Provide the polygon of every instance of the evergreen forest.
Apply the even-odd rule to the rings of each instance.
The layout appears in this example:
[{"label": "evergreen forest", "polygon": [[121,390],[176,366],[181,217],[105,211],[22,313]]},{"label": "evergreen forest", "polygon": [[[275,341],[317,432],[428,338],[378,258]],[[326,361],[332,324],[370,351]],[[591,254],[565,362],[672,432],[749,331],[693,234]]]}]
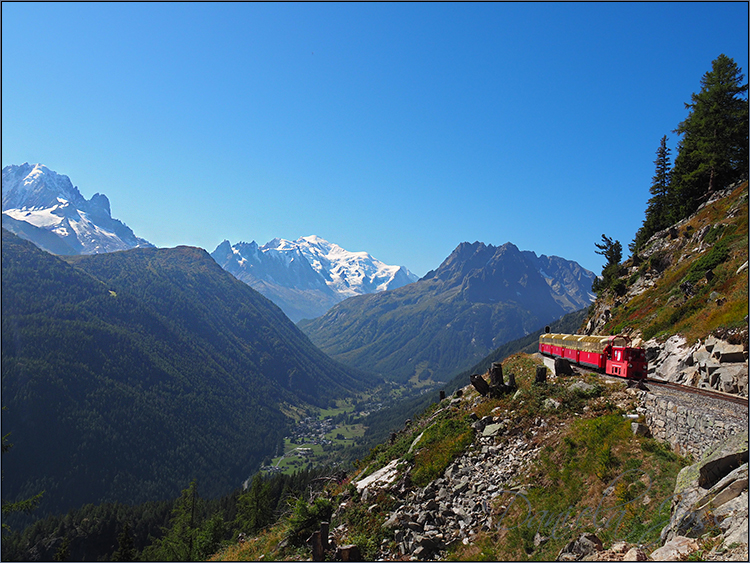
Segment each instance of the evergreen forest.
[{"label": "evergreen forest", "polygon": [[[23,500],[44,491],[34,517],[63,512],[90,503],[135,503],[172,498],[192,480],[198,478],[204,495],[213,499],[235,488],[257,470],[263,459],[279,451],[291,420],[282,411],[284,405],[309,404],[325,407],[338,397],[350,395],[371,383],[367,376],[339,365],[317,350],[274,304],[224,271],[202,250],[193,248],[147,249],[60,259],[3,230],[2,261],[2,381],[4,446],[14,444],[3,456],[3,502]],[[15,528],[29,521],[21,512],[4,518]]]}]

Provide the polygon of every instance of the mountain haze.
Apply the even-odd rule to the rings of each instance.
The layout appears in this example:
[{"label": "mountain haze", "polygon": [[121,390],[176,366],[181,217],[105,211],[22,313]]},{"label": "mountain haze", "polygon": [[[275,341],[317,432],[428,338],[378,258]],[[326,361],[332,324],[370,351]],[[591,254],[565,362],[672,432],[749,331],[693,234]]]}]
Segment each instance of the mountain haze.
[{"label": "mountain haze", "polygon": [[574,262],[555,257],[537,256],[532,252],[522,252],[510,242],[498,247],[477,242],[471,244],[466,242],[459,245],[440,266],[415,283],[387,292],[351,298],[337,305],[323,316],[312,321],[303,321],[298,324],[321,349],[340,361],[399,381],[425,379],[446,380],[457,371],[475,363],[502,344],[522,336],[567,313],[588,306],[592,300],[590,290],[594,275]]},{"label": "mountain haze", "polygon": [[291,241],[277,238],[260,247],[256,242],[231,244],[225,240],[210,254],[222,267],[276,303],[295,322],[303,318],[314,318],[323,314],[337,303],[349,297],[397,288],[416,281],[417,277],[404,267],[387,265],[365,252],[351,252],[314,235]]},{"label": "mountain haze", "polygon": [[51,511],[64,511],[88,502],[140,502],[175,496],[192,478],[198,478],[205,495],[216,496],[234,488],[256,470],[263,459],[276,454],[290,420],[281,411],[283,403],[326,407],[331,400],[361,390],[372,382],[367,377],[328,358],[271,302],[221,269],[204,250],[185,246],[167,250],[150,248],[60,259],[3,230],[2,259],[2,367],[3,433],[11,432],[12,451],[3,457],[3,499],[12,500],[46,490],[38,515]]},{"label": "mountain haze", "polygon": [[50,252],[61,255],[91,254],[154,246],[149,242],[136,236],[131,229],[121,222],[111,217],[110,202],[104,194],[96,193],[87,201],[67,176],[58,174],[41,164],[32,165],[25,163],[3,167],[2,178],[2,226],[8,230]]}]

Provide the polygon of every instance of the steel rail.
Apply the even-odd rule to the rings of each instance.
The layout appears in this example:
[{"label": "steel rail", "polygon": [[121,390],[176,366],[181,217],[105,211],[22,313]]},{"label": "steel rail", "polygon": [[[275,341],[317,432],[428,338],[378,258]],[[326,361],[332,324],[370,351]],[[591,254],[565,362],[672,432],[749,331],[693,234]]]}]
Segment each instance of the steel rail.
[{"label": "steel rail", "polygon": [[712,390],[688,386],[667,381],[652,379],[646,379],[643,384],[655,384],[664,388],[668,388],[682,392],[694,394],[718,399],[739,404],[748,407],[748,398]]}]

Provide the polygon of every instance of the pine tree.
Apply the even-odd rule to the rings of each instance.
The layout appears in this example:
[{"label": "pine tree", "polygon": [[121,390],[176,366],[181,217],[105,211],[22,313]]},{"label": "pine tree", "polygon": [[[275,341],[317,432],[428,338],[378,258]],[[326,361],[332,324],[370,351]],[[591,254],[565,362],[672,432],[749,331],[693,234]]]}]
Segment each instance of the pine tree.
[{"label": "pine tree", "polygon": [[652,178],[652,185],[649,190],[653,197],[649,201],[652,212],[663,224],[670,193],[671,175],[670,150],[667,146],[667,137],[665,134],[661,139],[659,148],[657,150],[657,157],[654,163],[656,167],[655,174]]},{"label": "pine tree", "polygon": [[119,547],[112,555],[112,561],[118,561],[122,562],[127,561],[132,561],[136,560],[136,552],[133,539],[130,533],[130,525],[126,522],[117,538]]},{"label": "pine tree", "polygon": [[66,561],[70,556],[70,544],[69,540],[67,536],[65,536],[62,541],[60,547],[56,550],[54,558],[55,561],[62,562]]},{"label": "pine tree", "polygon": [[615,241],[603,234],[602,235],[602,243],[595,243],[595,245],[599,250],[594,252],[601,255],[607,259],[606,267],[614,265],[618,265],[622,258],[622,246],[620,242],[615,240]]},{"label": "pine tree", "polygon": [[712,70],[706,73],[701,80],[701,91],[691,96],[692,103],[685,104],[690,113],[674,132],[684,136],[679,144],[673,173],[676,194],[679,199],[677,219],[684,218],[694,211],[713,191],[723,188],[744,176],[748,168],[748,117],[747,84],[742,85],[744,77],[740,69],[732,59],[722,54],[712,62]]},{"label": "pine tree", "polygon": [[671,225],[674,217],[673,209],[674,205],[671,187],[672,172],[670,161],[670,150],[666,144],[668,139],[666,135],[661,139],[659,148],[657,150],[657,157],[654,163],[656,167],[655,174],[652,178],[652,184],[649,191],[652,195],[648,202],[645,219],[642,226],[638,231],[633,242],[629,247],[634,255],[653,234]]},{"label": "pine tree", "polygon": [[187,489],[183,490],[172,511],[170,527],[164,529],[164,536],[156,540],[144,550],[142,556],[143,560],[160,561],[194,561],[198,555],[195,544],[199,529],[196,517],[197,504],[200,500],[197,496],[197,483],[194,479]]},{"label": "pine tree", "polygon": [[[594,251],[608,259],[602,271],[601,279],[596,279],[592,285],[592,291],[597,293],[614,286],[620,273],[620,262],[622,258],[622,246],[620,241],[614,240],[602,233],[602,242],[594,245],[600,250]],[[621,291],[619,287],[614,290],[618,293]]]},{"label": "pine tree", "polygon": [[227,526],[223,518],[220,514],[216,513],[203,524],[196,538],[195,547],[195,551],[199,560],[205,560],[218,551],[220,548],[227,532]]},{"label": "pine tree", "polygon": [[271,523],[273,519],[273,510],[270,504],[270,500],[267,487],[260,474],[256,474],[249,489],[238,498],[236,525],[243,531],[251,533],[256,531]]}]

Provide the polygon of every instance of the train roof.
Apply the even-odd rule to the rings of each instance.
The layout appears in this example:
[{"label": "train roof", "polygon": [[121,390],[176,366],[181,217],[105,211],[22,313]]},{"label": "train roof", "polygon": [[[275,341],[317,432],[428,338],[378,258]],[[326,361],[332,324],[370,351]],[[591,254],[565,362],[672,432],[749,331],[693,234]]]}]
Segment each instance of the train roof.
[{"label": "train roof", "polygon": [[549,341],[559,340],[564,342],[573,343],[604,344],[611,344],[614,346],[628,346],[630,342],[630,338],[624,335],[608,335],[604,336],[598,335],[575,335],[559,333],[548,333],[540,335],[540,340]]}]

